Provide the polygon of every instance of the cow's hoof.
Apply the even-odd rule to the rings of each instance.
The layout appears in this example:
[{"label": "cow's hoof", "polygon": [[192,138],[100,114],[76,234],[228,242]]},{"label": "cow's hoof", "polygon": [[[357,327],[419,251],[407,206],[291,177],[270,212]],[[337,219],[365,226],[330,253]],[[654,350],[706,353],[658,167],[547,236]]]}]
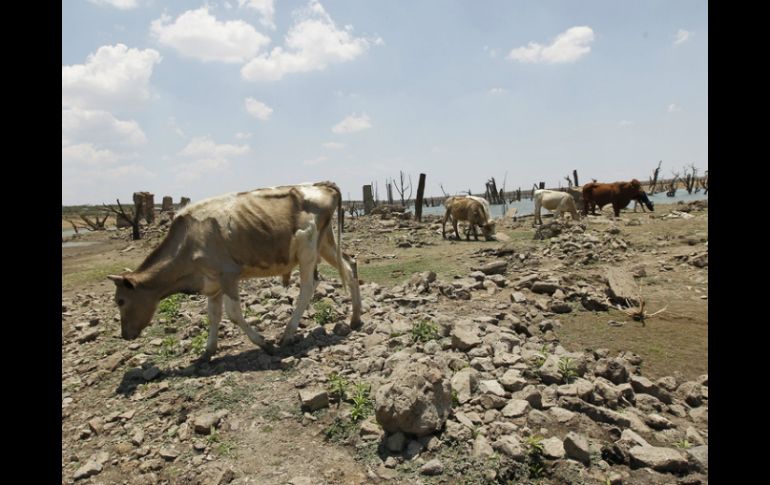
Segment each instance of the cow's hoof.
[{"label": "cow's hoof", "polygon": [[359,319],[360,320],[352,321],[351,320],[350,327],[351,329],[356,330],[357,330],[361,329],[363,325],[363,321]]},{"label": "cow's hoof", "polygon": [[201,365],[209,363],[213,355],[214,354],[206,352],[203,354],[198,358],[193,361],[194,365]]},{"label": "cow's hoof", "polygon": [[264,352],[269,355],[272,356],[276,355],[278,351],[278,349],[273,343],[269,341],[265,341],[265,342],[261,347]]},{"label": "cow's hoof", "polygon": [[300,335],[294,334],[293,336],[289,337],[285,336],[281,339],[280,343],[280,347],[287,347],[299,342],[301,340],[301,336]]}]

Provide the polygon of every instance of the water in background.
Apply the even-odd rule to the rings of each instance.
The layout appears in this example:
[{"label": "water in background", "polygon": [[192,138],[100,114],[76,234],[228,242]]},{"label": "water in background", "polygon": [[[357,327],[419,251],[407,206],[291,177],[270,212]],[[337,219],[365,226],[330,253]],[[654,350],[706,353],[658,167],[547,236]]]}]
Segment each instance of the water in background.
[{"label": "water in background", "polygon": [[[685,190],[679,189],[675,197],[667,197],[664,191],[649,197],[654,204],[674,204],[680,201],[688,202],[698,200],[708,199],[708,195],[701,192],[689,194]],[[521,199],[521,201],[515,201],[505,206],[501,204],[494,205],[490,205],[491,217],[502,217],[504,214],[504,208],[507,210],[512,207],[517,208],[517,216],[530,215],[534,213],[534,201]],[[423,207],[423,215],[436,215],[443,216],[445,212],[443,205],[432,207]],[[633,200],[627,208],[633,209]],[[408,210],[415,212],[413,204]],[[543,213],[550,213],[544,209]],[[604,206],[608,210],[607,208],[612,206]]]}]

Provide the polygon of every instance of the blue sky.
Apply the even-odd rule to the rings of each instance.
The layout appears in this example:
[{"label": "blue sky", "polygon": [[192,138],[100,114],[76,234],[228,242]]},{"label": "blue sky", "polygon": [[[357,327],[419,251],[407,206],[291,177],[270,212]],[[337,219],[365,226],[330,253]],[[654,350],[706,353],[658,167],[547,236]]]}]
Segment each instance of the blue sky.
[{"label": "blue sky", "polygon": [[426,195],[441,195],[439,182],[449,194],[465,190],[481,191],[491,175],[501,184],[507,172],[507,188],[529,188],[538,180],[555,187],[575,168],[583,182],[593,177],[603,182],[648,177],[661,159],[664,177],[692,162],[702,171],[708,167],[708,30],[707,1],[632,1],[288,0],[169,1],[149,0],[65,0],[62,5],[62,203],[66,205],[130,200],[134,190],[197,200],[227,192],[319,180],[335,180],[344,194],[360,200],[362,185],[375,181],[382,196],[385,181],[405,170],[416,184],[419,172],[427,173]]}]

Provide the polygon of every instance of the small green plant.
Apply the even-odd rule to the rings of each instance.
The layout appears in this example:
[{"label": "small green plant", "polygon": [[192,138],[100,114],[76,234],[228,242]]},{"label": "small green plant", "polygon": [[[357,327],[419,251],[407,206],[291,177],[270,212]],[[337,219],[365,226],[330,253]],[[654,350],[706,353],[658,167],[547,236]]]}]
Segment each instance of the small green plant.
[{"label": "small green plant", "polygon": [[541,478],[545,472],[543,460],[544,447],[542,443],[543,437],[539,436],[532,436],[527,439],[526,444],[528,458],[527,461],[527,466],[529,473],[529,477],[534,479]]},{"label": "small green plant", "polygon": [[159,303],[158,312],[159,315],[169,320],[171,320],[177,317],[179,313],[181,306],[181,302],[186,296],[182,294],[175,294],[164,299]]},{"label": "small green plant", "polygon": [[687,449],[692,447],[692,445],[687,439],[683,439],[678,441],[675,443],[676,446],[683,449]]},{"label": "small green plant", "polygon": [[427,320],[421,320],[412,326],[411,334],[413,342],[426,342],[431,340],[435,340],[439,338],[438,325]]},{"label": "small green plant", "polygon": [[329,382],[329,391],[332,397],[337,399],[338,406],[343,401],[347,399],[347,395],[349,383],[345,378],[339,375],[335,372],[333,372],[328,376]]},{"label": "small green plant", "polygon": [[566,384],[573,382],[578,376],[578,375],[574,367],[574,361],[569,357],[562,357],[559,362],[559,371],[562,377],[562,381]]},{"label": "small green plant", "polygon": [[317,324],[322,325],[329,323],[333,321],[335,317],[335,313],[332,304],[325,300],[321,300],[315,303],[314,308],[316,312],[314,318]]},{"label": "small green plant", "polygon": [[352,398],[353,408],[351,412],[351,417],[352,421],[357,422],[365,419],[370,415],[371,415],[374,409],[374,403],[370,396],[371,385],[364,383],[360,383],[355,386]]},{"label": "small green plant", "polygon": [[327,440],[334,442],[345,442],[354,434],[357,427],[353,421],[341,419],[339,418],[335,418],[334,422],[324,430],[324,434]]},{"label": "small green plant", "polygon": [[193,338],[191,342],[191,348],[194,354],[201,354],[204,352],[208,338],[208,331],[204,330]]},{"label": "small green plant", "polygon": [[459,407],[460,404],[457,391],[456,390],[452,390],[451,394],[452,400],[452,407]]},{"label": "small green plant", "polygon": [[176,355],[177,351],[177,343],[176,339],[172,336],[168,336],[163,339],[161,343],[160,356],[165,359],[171,358]]}]

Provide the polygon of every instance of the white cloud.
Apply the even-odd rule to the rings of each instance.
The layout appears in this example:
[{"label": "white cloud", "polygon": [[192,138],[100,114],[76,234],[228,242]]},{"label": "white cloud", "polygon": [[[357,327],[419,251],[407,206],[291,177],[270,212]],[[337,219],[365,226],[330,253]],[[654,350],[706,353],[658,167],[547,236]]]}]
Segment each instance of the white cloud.
[{"label": "white cloud", "polygon": [[239,7],[246,7],[257,11],[261,15],[260,23],[264,26],[269,28],[275,30],[274,17],[275,11],[274,4],[274,0],[238,0]]},{"label": "white cloud", "polygon": [[345,148],[346,145],[342,143],[336,142],[327,142],[322,144],[323,147],[329,149],[340,149]]},{"label": "white cloud", "polygon": [[327,160],[329,158],[325,156],[321,156],[314,159],[305,160],[303,161],[303,165],[310,166],[318,164]]},{"label": "white cloud", "polygon": [[252,137],[252,133],[240,132],[236,132],[238,133],[235,133],[234,137],[239,140],[248,139]]},{"label": "white cloud", "polygon": [[221,144],[217,145],[211,138],[207,136],[193,138],[187,146],[180,151],[179,155],[191,157],[210,158],[224,158],[232,156],[242,155],[249,152],[250,149],[248,145],[239,145]]},{"label": "white cloud", "polygon": [[95,167],[107,165],[111,165],[117,162],[119,158],[116,154],[109,150],[103,149],[98,149],[92,144],[85,143],[62,146],[62,166],[88,166]]},{"label": "white cloud", "polygon": [[503,94],[507,92],[507,90],[502,88],[493,88],[489,90],[489,94],[496,95]]},{"label": "white cloud", "polygon": [[62,105],[89,108],[132,107],[150,98],[149,81],[155,64],[160,63],[162,59],[159,53],[152,49],[130,49],[121,43],[114,46],[102,46],[93,54],[89,55],[84,64],[62,66]]},{"label": "white cloud", "polygon": [[323,70],[331,64],[351,61],[362,54],[373,44],[381,44],[382,40],[378,38],[374,39],[356,38],[352,36],[352,26],[346,26],[342,29],[338,28],[328,14],[317,0],[311,0],[307,7],[294,13],[295,23],[289,30],[285,37],[284,47],[276,47],[268,54],[263,54],[251,60],[241,70],[241,74],[244,79],[255,81],[273,81],[282,79],[286,74]]},{"label": "white cloud", "polygon": [[674,45],[678,45],[683,43],[689,40],[694,36],[694,32],[690,32],[686,30],[682,29],[679,29],[676,35],[676,40],[674,41]]},{"label": "white cloud", "polygon": [[178,125],[176,121],[175,117],[172,116],[168,118],[168,124],[174,131],[177,135],[183,138],[185,138],[185,134],[184,133]]},{"label": "white cloud", "polygon": [[490,57],[496,57],[499,52],[500,51],[496,48],[490,48],[489,46],[485,46],[484,45],[483,50],[488,53]]},{"label": "white cloud", "polygon": [[109,148],[141,145],[147,142],[146,136],[135,120],[125,121],[116,119],[110,112],[99,110],[86,110],[75,107],[62,109],[62,145],[87,143]]},{"label": "white cloud", "polygon": [[619,122],[619,126],[624,127],[633,125],[633,122],[631,121],[626,120],[622,120]]},{"label": "white cloud", "polygon": [[185,12],[172,22],[170,17],[165,15],[151,23],[151,32],[160,44],[173,48],[183,56],[197,59],[203,61],[216,61],[234,63],[243,62],[255,56],[263,46],[269,44],[270,39],[257,31],[249,24],[241,20],[227,21],[221,22],[208,12],[208,7],[204,6],[196,10],[190,10]]},{"label": "white cloud", "polygon": [[180,156],[187,157],[194,160],[182,163],[176,166],[177,175],[176,180],[181,183],[188,183],[201,178],[205,173],[219,170],[223,170],[229,167],[229,158],[246,154],[250,151],[250,147],[245,145],[217,144],[208,136],[193,138],[179,153]]},{"label": "white cloud", "polygon": [[681,111],[681,107],[677,105],[672,103],[667,108],[667,112],[672,113]]},{"label": "white cloud", "polygon": [[358,116],[354,114],[347,117],[337,124],[332,127],[332,132],[339,134],[351,133],[367,129],[372,126],[369,117],[365,114]]},{"label": "white cloud", "polygon": [[273,111],[273,109],[269,107],[265,104],[253,98],[250,97],[245,99],[245,106],[247,111],[253,116],[264,121],[268,121]]},{"label": "white cloud", "polygon": [[545,46],[535,42],[531,42],[525,47],[514,48],[508,55],[507,59],[530,63],[558,63],[575,62],[590,52],[590,45],[594,39],[594,32],[589,26],[575,26],[556,36],[551,44]]},{"label": "white cloud", "polygon": [[136,8],[138,4],[137,0],[87,0],[93,4],[103,6],[110,6],[114,7],[118,9],[125,10]]}]

